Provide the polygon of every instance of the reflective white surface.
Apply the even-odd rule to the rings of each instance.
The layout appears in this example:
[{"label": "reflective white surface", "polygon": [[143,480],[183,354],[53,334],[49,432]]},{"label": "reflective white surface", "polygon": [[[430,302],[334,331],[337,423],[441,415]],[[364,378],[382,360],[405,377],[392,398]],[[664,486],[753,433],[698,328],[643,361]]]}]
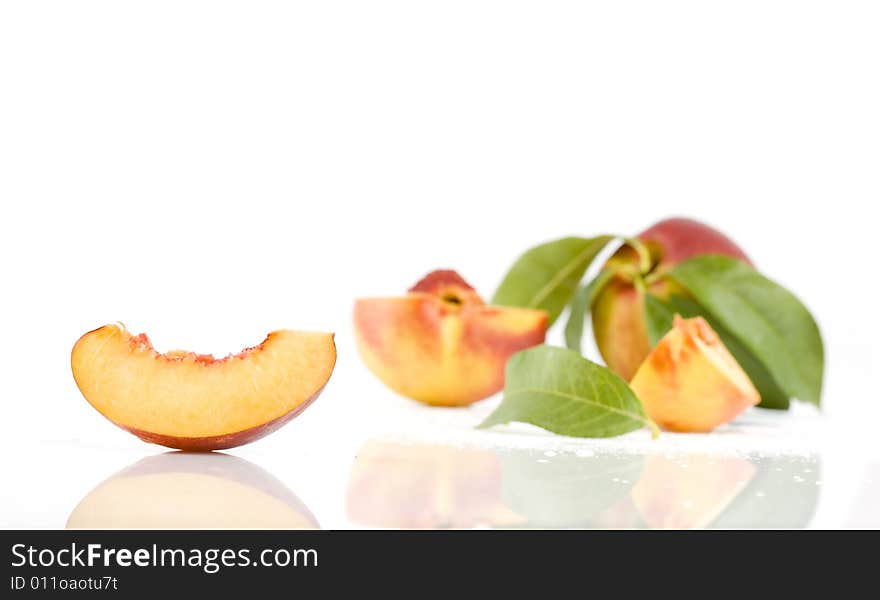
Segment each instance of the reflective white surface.
[{"label": "reflective white surface", "polygon": [[816,456],[776,455],[719,455],[685,452],[561,452],[534,450],[457,449],[436,445],[411,445],[376,441],[368,443],[356,459],[347,496],[348,519],[365,526],[433,528],[477,526],[551,528],[733,528],[746,527],[801,528],[809,525],[816,509],[821,487],[821,462]]},{"label": "reflective white surface", "polygon": [[806,409],[787,413],[753,410],[733,424],[707,435],[664,434],[654,441],[643,431],[610,440],[584,440],[555,436],[523,425],[489,432],[472,428],[497,400],[467,410],[428,409],[390,396],[380,412],[339,425],[336,429],[317,423],[293,425],[263,441],[224,453],[198,455],[164,451],[120,433],[118,447],[98,446],[74,440],[38,443],[14,449],[20,460],[10,462],[2,495],[2,526],[36,528],[86,527],[161,528],[422,528],[823,528],[880,526],[880,461],[871,444],[860,443],[857,424],[835,422]]}]

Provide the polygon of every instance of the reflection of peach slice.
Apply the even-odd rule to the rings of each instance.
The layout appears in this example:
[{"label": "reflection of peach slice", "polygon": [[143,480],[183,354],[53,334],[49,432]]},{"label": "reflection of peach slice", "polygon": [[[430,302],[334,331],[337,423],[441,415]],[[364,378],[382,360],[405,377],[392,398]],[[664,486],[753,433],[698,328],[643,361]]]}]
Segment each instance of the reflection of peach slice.
[{"label": "reflection of peach slice", "polygon": [[353,465],[347,492],[347,515],[352,521],[371,526],[398,528],[465,528],[480,525],[510,525],[523,520],[500,503],[501,470],[497,457],[490,451],[421,444],[411,445],[399,443],[371,441],[367,443],[358,453]]},{"label": "reflection of peach slice", "polygon": [[285,331],[271,332],[262,344],[223,359],[180,351],[161,354],[155,351],[145,335],[133,336],[121,325],[107,325],[84,335],[74,346],[71,362],[75,380],[86,399],[108,419],[146,441],[186,450],[206,450],[230,448],[262,437],[284,424],[304,410],[319,394],[332,373],[336,357],[333,334]]},{"label": "reflection of peach slice", "polygon": [[678,459],[668,458],[662,455],[654,455],[647,458],[642,476],[630,492],[633,502],[649,528],[682,529],[704,528],[712,523],[744,488],[755,473],[755,468],[750,461],[739,457],[714,457],[707,455],[687,455]]},{"label": "reflection of peach slice", "polygon": [[428,404],[454,406],[466,405],[498,392],[503,387],[504,369],[507,359],[517,351],[544,342],[548,316],[544,311],[486,305],[472,287],[453,271],[435,271],[420,281],[405,297],[360,299],[355,304],[354,319],[359,351],[369,369],[388,386],[403,395]]},{"label": "reflection of peach slice", "polygon": [[260,468],[240,458],[220,454],[198,455],[172,453],[146,458],[106,480],[88,494],[77,506],[68,519],[67,527],[73,529],[180,529],[227,528],[316,529],[319,525],[308,509],[278,480]]},{"label": "reflection of peach slice", "polygon": [[620,500],[600,513],[596,519],[595,526],[598,529],[639,529],[644,527],[642,518],[634,504],[630,494]]},{"label": "reflection of peach slice", "polygon": [[630,385],[641,401],[650,418],[666,429],[687,432],[705,432],[731,420],[747,408],[760,403],[760,396],[748,377],[705,320],[700,317],[684,319],[676,315],[672,330],[663,337],[638,370]]}]

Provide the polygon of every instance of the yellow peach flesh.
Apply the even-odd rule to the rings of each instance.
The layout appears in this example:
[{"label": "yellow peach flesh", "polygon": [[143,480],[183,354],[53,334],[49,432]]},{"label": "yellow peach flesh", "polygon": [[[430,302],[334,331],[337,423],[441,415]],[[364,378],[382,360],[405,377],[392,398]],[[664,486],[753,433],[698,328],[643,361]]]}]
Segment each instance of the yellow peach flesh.
[{"label": "yellow peach flesh", "polygon": [[676,314],[672,330],[661,339],[642,364],[631,381],[631,387],[641,401],[649,417],[666,430],[686,432],[705,432],[731,420],[747,408],[760,403],[760,396],[748,377],[703,318],[683,319]]},{"label": "yellow peach flesh", "polygon": [[431,294],[415,292],[405,297],[363,299],[356,301],[354,317],[359,351],[365,363],[376,376],[392,389],[405,396],[428,404],[454,406],[466,405],[491,395],[503,388],[504,370],[507,359],[516,352],[543,342],[547,323],[546,313],[536,310],[451,303]]},{"label": "yellow peach flesh", "polygon": [[281,330],[271,333],[260,346],[221,360],[208,356],[183,352],[157,353],[143,336],[132,336],[122,325],[107,325],[84,335],[73,348],[71,363],[76,383],[89,403],[111,421],[146,440],[181,449],[204,450],[232,447],[264,435],[306,407],[320,392],[332,373],[336,356],[333,334]]}]

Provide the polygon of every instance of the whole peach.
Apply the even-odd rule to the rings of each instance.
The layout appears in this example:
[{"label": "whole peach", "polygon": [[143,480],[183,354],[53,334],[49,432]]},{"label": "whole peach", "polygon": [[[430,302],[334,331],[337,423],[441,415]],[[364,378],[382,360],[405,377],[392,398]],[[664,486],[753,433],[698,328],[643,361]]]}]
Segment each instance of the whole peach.
[{"label": "whole peach", "polygon": [[691,219],[678,217],[660,221],[637,236],[637,240],[643,244],[650,255],[650,269],[648,273],[640,273],[638,255],[631,246],[623,246],[605,265],[617,273],[598,295],[592,311],[592,325],[597,346],[607,366],[628,382],[651,350],[645,319],[645,294],[650,293],[663,300],[676,291],[674,284],[658,277],[682,261],[705,254],[722,254],[753,264],[744,252],[729,238],[712,227]]}]

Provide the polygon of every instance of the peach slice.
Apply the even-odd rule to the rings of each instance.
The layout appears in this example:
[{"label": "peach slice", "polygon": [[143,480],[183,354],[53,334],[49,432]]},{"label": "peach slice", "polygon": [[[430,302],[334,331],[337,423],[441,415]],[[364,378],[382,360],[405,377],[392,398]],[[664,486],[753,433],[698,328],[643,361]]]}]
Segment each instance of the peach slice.
[{"label": "peach slice", "polygon": [[359,351],[368,368],[389,387],[403,395],[430,405],[461,406],[470,404],[498,392],[503,387],[505,363],[512,354],[543,342],[547,326],[547,314],[542,310],[487,306],[472,287],[453,271],[439,270],[431,273],[415,285],[405,297],[358,299],[354,308],[354,321]]},{"label": "peach slice", "polygon": [[760,403],[760,396],[748,377],[705,320],[700,317],[685,319],[676,314],[672,330],[661,339],[639,368],[630,385],[643,404],[648,416],[665,429],[683,432],[707,432],[722,424],[730,421],[747,408]]},{"label": "peach slice", "polygon": [[318,529],[319,525],[312,513],[281,481],[259,467],[243,459],[219,453],[207,454],[190,454],[173,452],[145,458],[105,480],[83,498],[69,516],[66,527],[70,529],[241,529]]},{"label": "peach slice", "polygon": [[270,333],[260,345],[222,359],[207,355],[181,351],[158,354],[144,333],[133,337],[120,323],[101,327],[82,336],[74,346],[71,359],[72,371],[79,389],[92,406],[111,421],[146,441],[184,450],[205,451],[229,448],[251,442],[272,432],[299,414],[316,399],[332,373],[337,358],[333,334],[281,330]]}]

